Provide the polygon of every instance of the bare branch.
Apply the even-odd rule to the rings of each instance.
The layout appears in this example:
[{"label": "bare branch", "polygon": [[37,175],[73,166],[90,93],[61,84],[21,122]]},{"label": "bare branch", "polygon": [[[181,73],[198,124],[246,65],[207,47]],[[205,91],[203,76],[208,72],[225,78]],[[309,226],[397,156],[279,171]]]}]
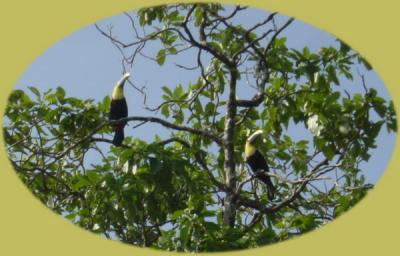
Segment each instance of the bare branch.
[{"label": "bare branch", "polygon": [[269,43],[265,49],[264,51],[264,55],[269,51],[278,35],[291,24],[294,20],[294,18],[291,18],[274,34]]},{"label": "bare branch", "polygon": [[240,11],[247,9],[247,7],[243,7],[239,5],[237,5],[233,11],[232,12],[232,13],[224,17],[219,15],[219,14],[210,9],[207,9],[209,13],[210,13],[217,18],[213,19],[215,20],[209,20],[211,21],[207,22],[206,26],[210,26],[212,23],[219,22],[223,20],[226,21],[232,18]]},{"label": "bare branch", "polygon": [[190,17],[195,9],[197,5],[195,4],[188,12],[184,20],[181,25],[183,28],[188,37],[187,41],[197,48],[202,49],[208,52],[218,59],[230,68],[234,68],[234,63],[223,54],[222,54],[210,47],[195,40],[193,36],[191,31],[189,29],[187,23]]}]

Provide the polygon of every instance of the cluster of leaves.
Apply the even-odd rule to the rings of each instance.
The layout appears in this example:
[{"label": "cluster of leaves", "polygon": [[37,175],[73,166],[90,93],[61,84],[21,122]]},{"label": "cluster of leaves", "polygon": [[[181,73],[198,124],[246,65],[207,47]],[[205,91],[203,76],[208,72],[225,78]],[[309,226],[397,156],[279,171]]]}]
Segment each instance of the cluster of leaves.
[{"label": "cluster of leaves", "polygon": [[[4,127],[4,133],[7,145],[13,145],[11,154],[26,154],[33,151],[43,151],[41,148],[47,148],[43,153],[48,156],[55,155],[70,145],[65,142],[64,138],[78,139],[84,136],[100,124],[106,112],[105,109],[109,104],[109,100],[95,105],[93,100],[82,100],[71,97],[66,97],[63,87],[58,87],[55,91],[49,90],[42,94],[34,87],[29,87],[30,93],[19,90],[13,91],[9,98],[9,103],[5,111],[6,123]],[[30,168],[29,161],[26,161],[26,165],[20,166],[24,168]],[[38,145],[40,148],[35,148],[29,147],[26,145]],[[76,159],[82,152],[75,151]],[[106,128],[103,132],[109,132]],[[85,129],[80,129],[80,127],[85,127]]]},{"label": "cluster of leaves", "polygon": [[[30,94],[20,90],[13,91],[9,98],[9,103],[6,110],[4,132],[10,159],[19,176],[41,201],[58,213],[87,229],[136,245],[149,246],[162,235],[161,226],[174,227],[173,218],[183,209],[190,208],[211,200],[204,197],[210,185],[209,180],[192,165],[188,151],[183,151],[180,145],[166,147],[147,143],[138,139],[128,138],[125,142],[127,146],[123,148],[112,147],[107,155],[101,153],[104,149],[96,144],[96,139],[84,141],[69,151],[65,151],[89,133],[105,120],[105,115],[108,111],[110,101],[108,97],[95,105],[92,100],[83,100],[65,96],[63,89],[49,90],[42,95],[35,87],[29,87]],[[85,156],[92,151],[98,152],[102,161],[86,160]],[[98,131],[96,136],[112,132],[108,126]],[[29,97],[34,92],[35,100]]]}]

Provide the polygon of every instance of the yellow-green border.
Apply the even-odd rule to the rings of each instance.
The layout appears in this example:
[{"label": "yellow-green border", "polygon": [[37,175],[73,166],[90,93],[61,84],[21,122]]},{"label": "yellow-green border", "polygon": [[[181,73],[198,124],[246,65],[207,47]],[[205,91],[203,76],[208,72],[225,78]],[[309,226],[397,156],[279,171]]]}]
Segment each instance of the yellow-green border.
[{"label": "yellow-green border", "polygon": [[[125,10],[168,2],[161,0],[136,1],[130,0],[84,0],[55,1],[47,0],[25,1],[4,1],[0,3],[0,24],[1,30],[0,51],[1,75],[0,114],[3,115],[7,96],[14,84],[31,62],[49,47],[72,32],[97,20],[117,14]],[[92,234],[79,228],[48,210],[27,190],[14,173],[7,159],[2,139],[0,154],[1,169],[0,174],[0,255],[100,255],[164,255],[173,253],[137,248],[108,240]],[[399,114],[400,99],[398,63],[400,59],[398,24],[400,24],[399,1],[389,0],[372,1],[338,0],[327,1],[317,0],[238,0],[221,2],[239,3],[281,12],[307,22],[332,33],[347,42],[370,61],[388,87],[397,107]],[[347,214],[323,228],[293,240],[262,248],[228,253],[231,255],[350,255],[366,255],[393,254],[400,249],[399,237],[400,223],[400,205],[399,200],[400,190],[399,153],[399,138],[397,138],[394,156],[383,177],[372,192],[363,201]]]}]

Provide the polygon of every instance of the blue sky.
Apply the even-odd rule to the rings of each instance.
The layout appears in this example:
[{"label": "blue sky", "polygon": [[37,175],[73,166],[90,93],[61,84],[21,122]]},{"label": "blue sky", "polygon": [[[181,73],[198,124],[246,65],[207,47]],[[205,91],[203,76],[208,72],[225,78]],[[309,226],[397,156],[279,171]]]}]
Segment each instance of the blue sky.
[{"label": "blue sky", "polygon": [[[68,96],[100,100],[111,93],[112,88],[121,75],[120,55],[116,48],[96,30],[94,26],[90,25],[64,38],[49,48],[30,65],[17,83],[16,87],[22,89],[28,86],[36,86],[42,91],[59,86],[65,88]],[[186,55],[182,57],[168,59],[165,65],[160,67],[153,62],[143,58],[138,60],[130,71],[132,75],[132,81],[139,86],[146,85],[147,91],[150,96],[148,103],[154,107],[161,97],[161,86],[167,85],[173,87],[178,83],[187,84],[190,80],[194,81],[196,76],[187,71],[177,69],[173,63],[184,63],[191,57]],[[288,27],[283,35],[288,36],[287,44],[289,48],[301,49],[305,46],[316,52],[321,46],[338,45],[333,36],[301,22],[296,21]],[[378,149],[373,151],[370,161],[360,166],[365,169],[368,181],[375,183],[379,178],[391,157],[394,146],[395,134],[387,134],[384,126],[377,141]],[[128,41],[133,39],[129,25],[129,20],[123,15],[119,15],[97,22],[101,27],[106,28],[107,25],[112,24],[114,28],[114,33],[121,39]],[[151,140],[156,134],[162,137],[168,136],[169,132],[155,125],[150,125],[134,131],[128,127],[126,131],[126,135],[139,136],[144,139]],[[152,113],[143,114],[142,101],[138,92],[127,86],[125,92],[128,101],[129,115],[148,115]],[[367,86],[376,88],[382,97],[389,99],[389,95],[378,75],[374,72],[367,72],[361,69],[366,78]],[[267,14],[263,11],[253,9],[252,15],[238,17],[238,21],[244,24],[253,24]],[[363,91],[358,77],[355,72],[356,81],[346,85],[351,92]],[[294,130],[289,133],[296,140],[309,139],[310,135],[303,131],[299,132]],[[250,98],[252,93],[238,89],[238,97]],[[157,45],[150,46],[149,53],[156,50]],[[283,21],[284,17],[277,20]]]}]

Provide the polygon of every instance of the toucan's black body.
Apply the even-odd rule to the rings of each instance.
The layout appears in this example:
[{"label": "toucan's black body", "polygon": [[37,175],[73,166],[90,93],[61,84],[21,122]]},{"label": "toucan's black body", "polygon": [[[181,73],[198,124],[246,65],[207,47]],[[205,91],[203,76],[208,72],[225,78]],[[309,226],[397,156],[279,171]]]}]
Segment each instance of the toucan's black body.
[{"label": "toucan's black body", "polygon": [[[128,115],[128,109],[127,104],[125,98],[124,98],[116,100],[114,98],[111,102],[111,105],[109,118],[112,120],[116,120],[127,117]],[[124,140],[124,128],[126,124],[126,122],[122,122],[120,123],[119,123],[114,126],[115,132],[114,138],[113,139],[113,143],[116,147],[121,145],[123,140]]]},{"label": "toucan's black body", "polygon": [[273,199],[275,194],[275,190],[276,190],[269,176],[263,173],[260,173],[260,171],[269,172],[269,168],[267,163],[265,159],[257,149],[253,155],[249,156],[246,160],[246,162],[250,167],[253,172],[258,172],[257,178],[263,182],[267,187],[269,199]]}]

